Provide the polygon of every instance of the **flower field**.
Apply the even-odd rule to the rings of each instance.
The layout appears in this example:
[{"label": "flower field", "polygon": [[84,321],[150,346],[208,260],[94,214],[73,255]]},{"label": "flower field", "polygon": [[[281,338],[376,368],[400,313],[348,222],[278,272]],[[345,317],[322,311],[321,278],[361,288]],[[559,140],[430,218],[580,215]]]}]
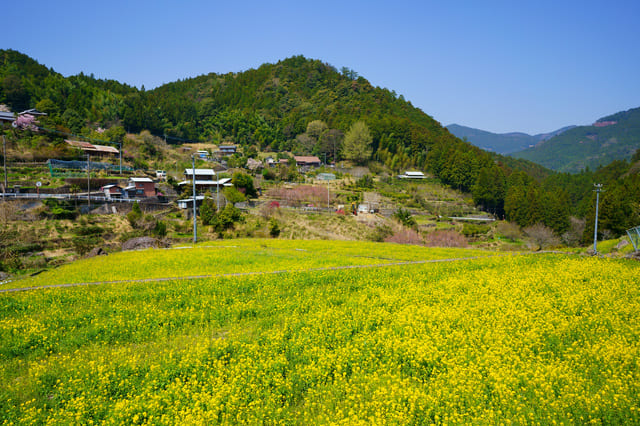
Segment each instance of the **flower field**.
[{"label": "flower field", "polygon": [[81,283],[175,277],[182,277],[241,273],[307,270],[317,268],[370,265],[464,257],[496,255],[488,251],[469,249],[428,248],[416,246],[396,245],[389,251],[389,245],[378,243],[349,241],[329,242],[314,240],[266,240],[241,239],[229,241],[208,242],[204,245],[174,249],[155,249],[123,252],[81,260],[50,271],[44,274],[16,281],[0,288],[41,286],[71,283]]},{"label": "flower field", "polygon": [[[0,294],[0,421],[6,424],[255,424],[467,424],[640,423],[640,279],[636,262],[550,254],[476,258],[458,261],[337,270],[308,270],[315,267],[371,258],[418,260],[418,251],[395,245],[365,245],[359,258],[356,245],[314,241],[313,257],[298,257],[292,248],[273,249],[274,263],[292,271],[286,273],[59,288]],[[265,270],[268,256],[252,254],[248,241],[245,250],[256,263],[247,263],[248,270]],[[229,249],[221,247],[196,249],[191,255],[203,259]],[[468,251],[433,251],[432,258],[476,256]],[[109,280],[110,270],[92,272],[97,279]],[[166,251],[146,251],[146,256],[164,256]],[[423,249],[420,259],[428,258],[429,249]]]}]

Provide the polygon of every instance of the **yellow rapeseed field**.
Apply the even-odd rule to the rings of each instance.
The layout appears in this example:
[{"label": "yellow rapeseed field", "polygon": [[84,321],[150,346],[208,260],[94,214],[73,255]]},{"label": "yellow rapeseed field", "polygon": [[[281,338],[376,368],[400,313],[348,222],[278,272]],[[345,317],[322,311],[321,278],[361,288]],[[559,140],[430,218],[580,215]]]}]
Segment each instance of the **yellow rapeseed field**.
[{"label": "yellow rapeseed field", "polygon": [[[459,261],[334,270],[301,268],[293,254],[287,273],[58,288],[0,294],[0,418],[3,424],[471,424],[615,424],[640,422],[640,323],[640,270],[636,262],[551,254],[473,258]],[[366,257],[418,260],[416,252],[428,257],[428,249],[412,251],[403,246],[382,244],[363,247]],[[328,265],[340,255],[340,243],[322,242],[313,247],[315,260],[301,259],[309,265]],[[191,253],[209,260],[214,253],[226,257],[222,246]],[[269,257],[261,254],[249,270],[268,269]],[[342,263],[357,256],[357,247],[345,245]],[[469,257],[469,252],[447,251],[447,257]],[[274,249],[275,263],[283,262]]]}]

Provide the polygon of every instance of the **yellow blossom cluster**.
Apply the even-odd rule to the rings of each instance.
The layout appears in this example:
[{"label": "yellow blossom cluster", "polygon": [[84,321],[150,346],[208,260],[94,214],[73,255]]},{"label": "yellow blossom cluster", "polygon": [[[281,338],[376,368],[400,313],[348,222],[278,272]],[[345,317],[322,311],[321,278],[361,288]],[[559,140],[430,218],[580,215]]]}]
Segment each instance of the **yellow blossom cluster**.
[{"label": "yellow blossom cluster", "polygon": [[[477,258],[457,261],[342,270],[300,270],[293,264],[289,273],[62,288],[0,295],[0,419],[5,424],[503,424],[611,424],[640,422],[640,281],[636,262],[550,254]],[[371,257],[403,258],[392,244],[369,248]],[[325,242],[328,257],[334,256],[332,242]]]}]

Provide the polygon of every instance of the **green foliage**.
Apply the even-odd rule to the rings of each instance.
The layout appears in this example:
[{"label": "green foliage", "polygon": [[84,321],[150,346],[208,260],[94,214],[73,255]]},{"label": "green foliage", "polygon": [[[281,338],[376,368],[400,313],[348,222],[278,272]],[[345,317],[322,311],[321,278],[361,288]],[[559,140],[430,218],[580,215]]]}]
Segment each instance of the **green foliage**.
[{"label": "green foliage", "polygon": [[240,172],[234,173],[231,181],[236,188],[248,198],[253,198],[257,197],[257,192],[254,186],[253,179],[250,175]]},{"label": "green foliage", "polygon": [[465,237],[478,237],[476,236],[487,234],[490,228],[486,225],[475,224],[467,222],[463,224],[462,233]]},{"label": "green foliage", "polygon": [[134,202],[132,205],[132,210],[126,215],[127,219],[131,225],[131,226],[135,227],[137,223],[142,217],[142,211],[140,206],[138,202]]},{"label": "green foliage", "polygon": [[262,170],[262,177],[266,180],[272,180],[270,181],[276,180],[277,176],[275,171],[271,168],[267,167]]},{"label": "green foliage", "polygon": [[361,164],[367,161],[370,157],[372,153],[372,149],[371,145],[372,141],[372,137],[368,127],[363,121],[357,121],[351,126],[344,139],[343,148],[343,154],[346,159],[351,160],[357,163]]},{"label": "green foliage", "polygon": [[231,204],[227,204],[224,209],[215,215],[211,224],[214,231],[220,233],[226,230],[233,228],[234,224],[243,220],[242,214],[240,210]]},{"label": "green foliage", "polygon": [[269,235],[273,238],[277,238],[280,234],[281,231],[278,222],[275,218],[271,218],[268,225],[269,231]]},{"label": "green foliage", "polygon": [[199,209],[200,218],[201,218],[203,225],[211,225],[214,220],[217,208],[215,203],[212,198],[205,197],[201,206]]},{"label": "green foliage", "polygon": [[366,174],[360,178],[355,182],[356,187],[368,189],[372,189],[374,186],[374,182],[373,178],[370,174]]},{"label": "green foliage", "polygon": [[236,187],[227,187],[229,188],[224,188],[222,192],[227,200],[230,204],[235,204],[241,202],[246,201],[246,196],[235,188]]},{"label": "green foliage", "polygon": [[400,223],[405,227],[413,229],[417,229],[417,223],[415,219],[407,209],[400,208],[395,212],[393,213],[393,217]]}]

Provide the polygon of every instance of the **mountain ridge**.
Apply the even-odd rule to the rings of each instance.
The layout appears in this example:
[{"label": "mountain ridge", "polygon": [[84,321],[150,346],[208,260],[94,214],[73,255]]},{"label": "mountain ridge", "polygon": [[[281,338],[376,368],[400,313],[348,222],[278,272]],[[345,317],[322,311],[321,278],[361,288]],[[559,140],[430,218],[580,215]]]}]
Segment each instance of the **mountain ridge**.
[{"label": "mountain ridge", "polygon": [[593,169],[607,165],[617,160],[629,160],[640,147],[640,108],[634,108],[619,112],[600,118],[590,125],[582,126],[577,126],[524,150],[510,153],[511,156],[535,162],[550,169],[562,172],[576,173],[588,168]]},{"label": "mountain ridge", "polygon": [[533,146],[544,140],[548,139],[576,126],[566,126],[560,129],[554,131],[532,135],[522,132],[495,133],[480,129],[465,126],[453,123],[449,125],[445,126],[449,131],[459,138],[467,140],[470,143],[485,150],[505,155],[520,151]]}]

